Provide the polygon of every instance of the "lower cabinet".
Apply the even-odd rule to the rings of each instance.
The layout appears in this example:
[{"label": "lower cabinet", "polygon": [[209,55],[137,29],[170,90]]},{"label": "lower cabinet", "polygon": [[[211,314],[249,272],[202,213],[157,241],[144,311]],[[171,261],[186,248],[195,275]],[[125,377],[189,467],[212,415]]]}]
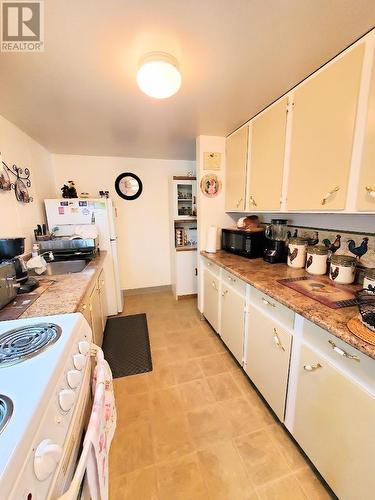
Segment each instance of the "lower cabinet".
[{"label": "lower cabinet", "polygon": [[221,291],[221,325],[220,334],[222,339],[238,362],[242,365],[243,359],[243,350],[245,321],[245,305],[246,301],[245,296],[239,293],[229,286],[223,285]]},{"label": "lower cabinet", "polygon": [[105,329],[108,316],[108,310],[106,297],[105,292],[105,279],[104,270],[102,270],[98,278],[98,287],[100,298],[100,307],[102,322],[102,326],[103,332]]},{"label": "lower cabinet", "polygon": [[284,421],[286,398],[287,390],[292,339],[292,335],[287,330],[283,328],[269,316],[263,313],[254,306],[250,305],[249,310],[248,333],[245,371],[257,387],[280,420]]},{"label": "lower cabinet", "polygon": [[96,345],[101,346],[103,342],[103,334],[104,330],[103,329],[102,316],[100,294],[99,289],[97,285],[96,285],[91,293],[89,301],[90,305],[91,317],[91,324],[93,337],[93,341]]},{"label": "lower cabinet", "polygon": [[219,280],[215,275],[206,269],[204,271],[204,286],[203,309],[203,313],[205,317],[214,329],[215,331],[219,332],[219,289],[220,285]]},{"label": "lower cabinet", "polygon": [[342,500],[351,500],[356,499],[367,500],[374,499],[375,483],[375,443],[374,434],[375,412],[375,398],[357,383],[314,350],[304,345],[301,353],[297,384],[297,392],[293,433],[295,438],[338,497]]}]

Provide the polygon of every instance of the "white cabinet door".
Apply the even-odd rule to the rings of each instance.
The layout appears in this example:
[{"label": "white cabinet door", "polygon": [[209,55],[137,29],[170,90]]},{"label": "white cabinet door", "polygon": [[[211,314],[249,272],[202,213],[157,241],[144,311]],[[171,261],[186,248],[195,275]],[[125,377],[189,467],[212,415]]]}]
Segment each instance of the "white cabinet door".
[{"label": "white cabinet door", "polygon": [[338,497],[342,500],[369,500],[374,498],[375,486],[375,423],[375,398],[310,347],[303,346],[301,351],[293,432],[295,438]]},{"label": "white cabinet door", "polygon": [[248,335],[246,359],[246,371],[251,379],[257,387],[280,420],[284,420],[286,397],[288,381],[290,356],[292,340],[292,335],[286,330],[268,316],[264,314],[254,306],[249,307]]},{"label": "white cabinet door", "polygon": [[204,294],[203,313],[205,317],[217,333],[219,330],[219,279],[216,277],[209,271],[206,268],[204,271]]},{"label": "white cabinet door", "polygon": [[106,296],[105,279],[104,270],[102,270],[98,278],[98,287],[100,298],[100,307],[102,322],[102,326],[103,332],[105,329],[108,315],[107,304]]},{"label": "white cabinet door", "polygon": [[101,307],[99,290],[96,285],[90,296],[90,302],[91,322],[93,337],[93,341],[97,346],[102,346],[103,338],[103,328]]},{"label": "white cabinet door", "polygon": [[364,50],[364,44],[361,44],[310,78],[295,90],[292,129],[290,166],[287,199],[287,209],[292,210],[341,210],[345,208],[347,188],[352,154],[352,148]]},{"label": "white cabinet door", "polygon": [[197,250],[178,251],[176,248],[176,298],[183,296],[197,294]]},{"label": "white cabinet door", "polygon": [[226,160],[225,205],[226,211],[231,211],[244,210],[245,206],[245,192],[246,176],[248,145],[248,126],[245,126],[231,135],[226,141]]},{"label": "white cabinet door", "polygon": [[239,363],[242,365],[243,359],[244,322],[245,316],[245,296],[240,294],[231,287],[223,285],[221,292],[221,323],[220,334],[222,339]]}]

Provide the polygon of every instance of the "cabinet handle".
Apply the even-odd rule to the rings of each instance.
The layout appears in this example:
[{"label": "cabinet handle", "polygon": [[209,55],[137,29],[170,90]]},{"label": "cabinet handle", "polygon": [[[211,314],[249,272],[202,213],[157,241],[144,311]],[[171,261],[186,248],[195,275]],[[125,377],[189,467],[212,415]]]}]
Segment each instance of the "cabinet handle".
[{"label": "cabinet handle", "polygon": [[334,194],[339,191],[340,187],[338,186],[337,186],[330,191],[326,193],[322,200],[321,204],[324,205],[325,205],[328,199]]},{"label": "cabinet handle", "polygon": [[243,198],[241,198],[237,201],[236,206],[238,209],[243,200]]},{"label": "cabinet handle", "polygon": [[304,367],[303,367],[305,371],[309,371],[310,372],[318,369],[322,367],[323,366],[319,363],[314,364],[316,365],[304,365]]},{"label": "cabinet handle", "polygon": [[272,303],[263,297],[262,298],[262,302],[266,305],[273,307],[276,307],[275,304]]},{"label": "cabinet handle", "polygon": [[367,192],[371,197],[375,198],[375,189],[374,187],[366,186],[365,188]]},{"label": "cabinet handle", "polygon": [[224,290],[222,293],[222,296],[225,297],[225,296],[228,292],[228,290]]},{"label": "cabinet handle", "polygon": [[236,282],[236,279],[229,276],[227,276],[227,279],[230,281]]},{"label": "cabinet handle", "polygon": [[354,355],[352,355],[348,353],[339,347],[331,340],[328,341],[331,346],[333,350],[341,356],[355,361],[360,362],[360,358],[358,356]]},{"label": "cabinet handle", "polygon": [[251,195],[249,198],[249,203],[254,206],[255,206],[256,208],[257,204],[253,196]]},{"label": "cabinet handle", "polygon": [[213,280],[212,282],[212,286],[217,292],[218,290],[218,289],[215,282]]},{"label": "cabinet handle", "polygon": [[87,305],[85,304],[83,305],[82,305],[81,309],[84,310],[88,309],[87,308]]},{"label": "cabinet handle", "polygon": [[285,349],[281,342],[277,331],[276,328],[273,328],[273,336],[275,344],[279,347],[284,351],[285,351]]}]

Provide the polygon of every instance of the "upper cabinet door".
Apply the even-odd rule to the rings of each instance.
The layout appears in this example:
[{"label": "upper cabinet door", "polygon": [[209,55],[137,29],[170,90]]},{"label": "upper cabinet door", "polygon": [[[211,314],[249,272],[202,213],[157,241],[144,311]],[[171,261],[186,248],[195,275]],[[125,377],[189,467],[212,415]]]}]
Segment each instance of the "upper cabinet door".
[{"label": "upper cabinet door", "polygon": [[357,201],[357,207],[359,211],[375,211],[375,61],[374,61],[371,78],[369,99],[364,142],[363,154],[359,185]]},{"label": "upper cabinet door", "polygon": [[245,187],[247,160],[248,148],[248,126],[245,126],[230,136],[226,141],[226,199],[225,206],[227,211],[245,210]]},{"label": "upper cabinet door", "polygon": [[288,210],[341,210],[345,208],[348,179],[351,163],[353,139],[364,49],[364,44],[361,44],[295,89],[291,146],[290,168],[288,182],[287,206]]},{"label": "upper cabinet door", "polygon": [[248,171],[248,181],[246,195],[246,211],[263,210],[280,210],[280,205],[282,186],[285,144],[287,109],[287,98],[283,98],[274,105],[269,108],[258,117],[253,120],[252,125],[250,155],[250,163]]}]

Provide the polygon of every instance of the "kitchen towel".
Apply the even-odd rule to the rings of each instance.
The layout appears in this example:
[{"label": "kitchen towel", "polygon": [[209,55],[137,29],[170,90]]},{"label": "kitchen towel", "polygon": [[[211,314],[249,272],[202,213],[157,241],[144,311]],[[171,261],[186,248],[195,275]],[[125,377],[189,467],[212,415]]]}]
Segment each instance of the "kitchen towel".
[{"label": "kitchen towel", "polygon": [[207,228],[206,239],[205,251],[208,253],[216,253],[217,247],[217,227],[212,225]]}]

